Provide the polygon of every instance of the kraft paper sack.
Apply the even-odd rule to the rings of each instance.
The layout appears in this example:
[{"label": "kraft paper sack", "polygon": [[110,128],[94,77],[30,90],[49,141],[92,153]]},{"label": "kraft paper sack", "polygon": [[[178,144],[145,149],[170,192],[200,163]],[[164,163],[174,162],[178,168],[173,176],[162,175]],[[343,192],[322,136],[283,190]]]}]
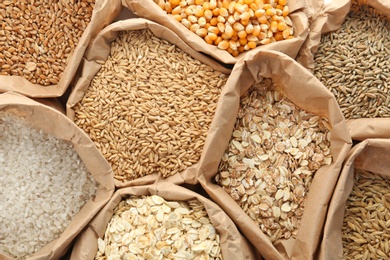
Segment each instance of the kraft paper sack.
[{"label": "kraft paper sack", "polygon": [[[310,72],[289,57],[281,53],[270,51],[260,51],[256,53],[250,53],[237,63],[230,76],[218,105],[216,114],[208,135],[200,163],[199,182],[214,201],[224,209],[243,233],[265,259],[313,259],[317,257],[320,244],[328,206],[344,160],[351,147],[352,143],[345,121],[334,97]],[[332,163],[321,167],[315,172],[306,200],[300,224],[295,238],[285,239],[280,239],[272,243],[269,238],[252,219],[222,187],[216,183],[215,178],[219,171],[219,166],[231,139],[237,118],[239,111],[240,101],[254,83],[261,82],[270,77],[274,83],[278,85],[287,98],[302,110],[327,118],[330,129],[330,149],[332,156]],[[264,185],[248,175],[243,185],[254,185],[255,191],[248,189],[248,194],[264,194],[261,188],[255,188]],[[252,137],[259,139],[266,145],[271,137],[265,137],[265,131],[263,136]],[[255,152],[253,156],[247,155],[249,159],[257,157]],[[250,196],[245,195],[241,198],[249,200]],[[257,120],[262,118],[264,114],[259,114]],[[282,160],[283,154],[275,160]],[[241,143],[244,148],[248,145]],[[275,124],[269,121],[268,125]],[[251,174],[247,170],[245,174]],[[240,117],[245,117],[244,113]]]},{"label": "kraft paper sack", "polygon": [[[89,222],[110,199],[114,191],[113,174],[110,167],[105,159],[94,145],[90,138],[63,114],[56,109],[46,105],[51,103],[42,104],[16,93],[9,92],[0,95],[0,111],[11,113],[22,118],[32,127],[43,131],[61,140],[70,142],[92,176],[96,183],[96,193],[85,204],[77,214],[73,217],[72,221],[60,236],[26,259],[58,259],[66,253],[74,239]],[[0,259],[12,259],[7,256],[0,254]],[[8,234],[2,234],[4,237]]]}]

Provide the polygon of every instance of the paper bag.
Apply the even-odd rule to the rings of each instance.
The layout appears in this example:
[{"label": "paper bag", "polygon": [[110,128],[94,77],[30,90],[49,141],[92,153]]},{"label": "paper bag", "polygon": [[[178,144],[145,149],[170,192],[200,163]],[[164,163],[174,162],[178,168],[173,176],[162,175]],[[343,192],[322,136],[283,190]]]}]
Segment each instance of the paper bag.
[{"label": "paper bag", "polygon": [[[218,104],[216,115],[210,129],[201,159],[199,181],[203,187],[214,201],[221,206],[265,259],[281,259],[285,258],[302,259],[316,259],[317,251],[320,243],[328,205],[335,185],[337,181],[343,161],[352,144],[344,119],[333,95],[309,72],[295,61],[284,54],[271,51],[262,51],[255,53],[249,53],[237,63],[232,72]],[[288,99],[303,110],[328,118],[331,129],[330,148],[334,160],[330,165],[322,166],[315,174],[312,182],[304,209],[300,227],[296,239],[278,240],[274,245],[255,223],[239,206],[214,180],[217,173],[219,164],[231,137],[240,104],[240,97],[245,94],[249,87],[254,83],[259,81],[263,78],[270,78],[281,87]]]},{"label": "paper bag", "polygon": [[[194,50],[169,29],[150,21],[139,18],[135,18],[116,22],[103,29],[86,51],[83,62],[82,74],[76,83],[67,103],[67,115],[71,120],[75,120],[75,113],[74,108],[77,103],[81,101],[87,90],[90,86],[92,80],[101,67],[102,65],[96,62],[98,60],[105,60],[108,58],[110,51],[110,43],[115,40],[118,34],[122,31],[150,29],[156,37],[167,40],[178,47],[185,52],[201,62],[210,66],[216,70],[226,74],[227,74],[231,71],[215,61]],[[196,183],[196,172],[197,164],[193,164],[181,173],[171,176],[171,182],[176,183],[181,183],[185,182],[192,183]],[[118,180],[114,180],[117,187],[124,187],[132,185],[150,184],[159,178],[159,174],[155,173],[130,181],[122,182]]]},{"label": "paper bag", "polygon": [[[9,92],[0,95],[0,110],[3,112],[9,112],[21,117],[29,123],[34,128],[43,130],[44,132],[53,136],[59,139],[71,142],[86,167],[95,180],[97,189],[95,194],[81,209],[73,218],[70,224],[60,236],[26,259],[58,259],[67,252],[73,240],[98,212],[110,199],[114,191],[113,174],[110,167],[107,162],[94,145],[87,135],[83,132],[63,114],[55,109],[32,100],[19,94]],[[8,256],[0,255],[1,259],[8,259]]]},{"label": "paper bag", "polygon": [[229,217],[216,204],[199,194],[180,186],[175,185],[171,183],[162,181],[151,185],[122,188],[116,191],[112,198],[94,219],[90,222],[88,226],[78,237],[76,241],[72,252],[71,259],[94,259],[98,250],[97,238],[103,238],[107,226],[113,214],[114,209],[124,197],[131,196],[143,196],[158,195],[168,201],[187,201],[193,199],[197,199],[204,204],[205,208],[212,223],[220,237],[220,245],[223,259],[229,259],[233,260],[240,259],[257,259],[251,246],[241,234]]}]

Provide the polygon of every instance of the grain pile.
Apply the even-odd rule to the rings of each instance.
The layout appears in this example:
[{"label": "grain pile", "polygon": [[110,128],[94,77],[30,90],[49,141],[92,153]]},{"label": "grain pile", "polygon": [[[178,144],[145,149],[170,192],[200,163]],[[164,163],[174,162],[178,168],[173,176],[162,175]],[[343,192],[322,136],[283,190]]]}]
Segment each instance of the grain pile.
[{"label": "grain pile", "polygon": [[109,223],[103,239],[98,238],[98,251],[95,259],[196,259],[200,260],[205,259],[222,259],[219,242],[220,238],[212,224],[203,205],[196,199],[185,202],[179,201],[167,201],[157,195],[150,196],[133,196],[122,200],[114,210],[114,214]]},{"label": "grain pile", "polygon": [[222,0],[154,0],[161,8],[180,22],[191,31],[203,38],[206,43],[216,45],[219,49],[226,50],[234,56],[238,56],[242,52],[255,48],[256,46],[263,45],[282,40],[294,38],[293,33],[294,33],[292,21],[289,17],[289,8],[287,4],[287,0],[269,1],[257,0],[244,0],[232,1]]},{"label": "grain pile", "polygon": [[155,37],[150,30],[143,30],[122,32],[111,45],[111,54],[100,70],[95,76],[84,97],[75,107],[75,121],[77,125],[86,131],[111,165],[115,174],[115,178],[122,181],[132,180],[153,173],[161,173],[164,178],[184,170],[189,166],[197,162],[201,154],[208,129],[212,121],[221,89],[227,80],[227,76],[194,59],[167,41]]},{"label": "grain pile", "polygon": [[390,111],[390,19],[366,4],[360,1],[359,2],[353,1],[351,10],[340,29],[322,37],[320,46],[315,56],[315,63],[314,74],[335,96],[346,119],[381,117],[390,117]]},{"label": "grain pile", "polygon": [[45,86],[58,83],[69,59],[70,58],[91,18],[95,0],[42,0],[28,1],[24,0],[18,1],[5,0],[0,3],[0,20],[1,24],[0,33],[0,75],[11,76],[21,76],[33,83]]},{"label": "grain pile", "polygon": [[296,236],[313,176],[322,165],[329,165],[332,161],[330,149],[330,127],[326,119],[304,111],[288,100],[271,79],[265,79],[260,83],[256,84],[251,87],[246,95],[241,98],[240,107],[231,140],[219,166],[219,173],[216,177],[217,182],[240,206],[269,237],[272,242]]},{"label": "grain pile", "polygon": [[1,112],[0,117],[0,218],[0,253],[20,259],[32,254],[61,235],[73,218],[96,191],[95,183],[71,144],[48,135],[41,130],[33,129],[23,120],[12,114]]},{"label": "grain pile", "polygon": [[343,252],[343,259],[388,259],[390,252],[390,182],[388,178],[380,175],[361,170],[355,170],[354,177],[354,183],[352,191],[347,200],[342,232]]}]

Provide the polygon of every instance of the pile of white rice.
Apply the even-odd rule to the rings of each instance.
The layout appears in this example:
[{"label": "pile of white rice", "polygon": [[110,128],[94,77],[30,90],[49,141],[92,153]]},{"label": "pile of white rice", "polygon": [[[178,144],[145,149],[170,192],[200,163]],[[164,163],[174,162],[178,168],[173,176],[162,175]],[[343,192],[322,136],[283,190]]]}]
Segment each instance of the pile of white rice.
[{"label": "pile of white rice", "polygon": [[33,129],[21,118],[7,112],[0,112],[0,228],[0,252],[17,258],[25,257],[32,254],[56,238],[64,231],[71,221],[73,216],[77,213],[96,191],[96,185],[92,177],[75,151],[71,143],[56,139],[40,130]]}]

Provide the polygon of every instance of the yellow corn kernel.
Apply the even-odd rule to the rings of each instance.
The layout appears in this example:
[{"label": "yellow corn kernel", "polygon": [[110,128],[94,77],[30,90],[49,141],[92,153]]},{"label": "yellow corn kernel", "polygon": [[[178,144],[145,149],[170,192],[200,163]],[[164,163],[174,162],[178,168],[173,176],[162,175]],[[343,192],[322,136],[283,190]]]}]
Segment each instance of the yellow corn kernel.
[{"label": "yellow corn kernel", "polygon": [[202,38],[206,36],[208,32],[207,31],[205,28],[201,28],[197,30],[196,29],[196,34],[201,37],[202,37]]},{"label": "yellow corn kernel", "polygon": [[231,1],[228,7],[228,10],[230,14],[233,14],[235,10],[234,7],[236,5],[236,1]]},{"label": "yellow corn kernel", "polygon": [[246,26],[245,31],[247,34],[251,34],[253,32],[254,28],[252,24],[251,23]]},{"label": "yellow corn kernel", "polygon": [[244,0],[244,3],[248,5],[248,6],[254,2],[253,0]]},{"label": "yellow corn kernel", "polygon": [[250,49],[254,49],[257,45],[256,42],[252,41],[249,41],[248,44],[247,44]]},{"label": "yellow corn kernel", "polygon": [[227,50],[229,47],[229,42],[227,40],[223,40],[218,44],[218,48],[223,50]]},{"label": "yellow corn kernel", "polygon": [[231,55],[235,57],[239,55],[239,51],[238,50],[234,50],[231,54],[233,54]]},{"label": "yellow corn kernel", "polygon": [[217,38],[218,37],[217,34],[213,33],[208,32],[210,33],[207,34],[208,36],[211,41],[215,41]]},{"label": "yellow corn kernel", "polygon": [[247,37],[247,34],[245,30],[241,30],[243,31],[238,32],[238,36],[241,40],[242,39]]},{"label": "yellow corn kernel", "polygon": [[225,33],[228,38],[231,38],[233,36],[234,32],[233,27],[231,25],[227,24],[225,27]]},{"label": "yellow corn kernel", "polygon": [[183,10],[182,9],[180,6],[176,6],[172,11],[171,15],[172,13],[172,15],[181,14]]},{"label": "yellow corn kernel", "polygon": [[191,6],[190,6],[185,9],[185,13],[188,17],[189,16],[194,14],[194,8]]},{"label": "yellow corn kernel", "polygon": [[226,20],[223,16],[219,15],[217,18],[218,22],[221,23],[225,23],[226,21]]},{"label": "yellow corn kernel", "polygon": [[271,39],[269,38],[267,38],[262,40],[261,39],[260,44],[265,45],[271,43]]},{"label": "yellow corn kernel", "polygon": [[261,30],[259,25],[255,25],[253,30],[252,35],[257,36],[260,34]]},{"label": "yellow corn kernel", "polygon": [[279,10],[283,10],[283,5],[278,4],[278,6],[277,4],[275,8]]},{"label": "yellow corn kernel", "polygon": [[222,8],[219,9],[219,15],[223,16],[224,17],[228,17],[229,13],[227,9],[222,7]]},{"label": "yellow corn kernel", "polygon": [[255,11],[255,14],[254,12],[255,17],[259,18],[265,14],[265,10],[261,9],[259,9]]},{"label": "yellow corn kernel", "polygon": [[287,29],[287,24],[283,22],[279,22],[278,25],[278,31],[285,31],[283,30]]},{"label": "yellow corn kernel", "polygon": [[208,30],[208,28],[212,25],[209,23],[205,23],[207,24],[203,27]]},{"label": "yellow corn kernel", "polygon": [[238,3],[237,2],[234,6],[234,10],[241,13],[245,12],[245,10],[242,4]]},{"label": "yellow corn kernel", "polygon": [[189,15],[187,19],[192,23],[197,23],[198,20],[196,16],[192,15]]},{"label": "yellow corn kernel", "polygon": [[185,27],[189,29],[191,25],[192,25],[190,21],[189,21],[185,18],[184,17],[181,21],[181,22]]},{"label": "yellow corn kernel", "polygon": [[296,38],[292,35],[291,35],[286,38],[287,39],[292,39]]},{"label": "yellow corn kernel", "polygon": [[238,17],[242,20],[249,20],[250,18],[250,13],[249,12],[245,12],[243,13]]},{"label": "yellow corn kernel", "polygon": [[254,11],[258,10],[257,5],[254,3],[253,3],[249,5],[250,9]]},{"label": "yellow corn kernel", "polygon": [[218,22],[217,27],[219,31],[219,32],[224,33],[225,29],[225,24],[223,23],[219,23]]},{"label": "yellow corn kernel", "polygon": [[270,25],[270,30],[275,33],[276,32],[278,31],[278,22],[274,21],[272,21]]},{"label": "yellow corn kernel", "polygon": [[240,19],[240,15],[241,13],[237,11],[236,10],[233,14],[234,19],[237,21],[241,20]]},{"label": "yellow corn kernel", "polygon": [[285,18],[287,15],[289,15],[289,10],[288,6],[284,6],[282,14]]},{"label": "yellow corn kernel", "polygon": [[219,33],[219,32],[218,28],[214,26],[210,26],[208,29],[208,32],[214,33],[218,35]]},{"label": "yellow corn kernel", "polygon": [[234,15],[230,15],[227,20],[229,24],[233,25],[236,21],[234,17],[232,16]]},{"label": "yellow corn kernel", "polygon": [[222,7],[228,9],[229,5],[231,1],[229,0],[222,0],[222,2],[219,1],[220,7]]},{"label": "yellow corn kernel", "polygon": [[174,16],[173,14],[173,18],[178,21],[181,22],[182,20],[182,16],[179,14],[175,14]]},{"label": "yellow corn kernel", "polygon": [[205,26],[207,22],[205,18],[204,17],[200,17],[197,22],[198,22],[198,23],[200,27],[204,27]]},{"label": "yellow corn kernel", "polygon": [[240,22],[243,26],[247,26],[249,24],[250,20],[241,20]]},{"label": "yellow corn kernel", "polygon": [[203,5],[203,9],[205,10],[209,10],[210,8],[210,3],[208,2],[204,2]]},{"label": "yellow corn kernel", "polygon": [[279,4],[284,6],[287,5],[287,0],[279,0],[278,3]]},{"label": "yellow corn kernel", "polygon": [[215,9],[211,9],[213,14],[213,15],[217,17],[219,14],[219,8],[213,8]]},{"label": "yellow corn kernel", "polygon": [[214,41],[214,44],[217,45],[221,42],[222,42],[223,38],[222,40],[222,37],[218,36]]},{"label": "yellow corn kernel", "polygon": [[204,38],[205,42],[209,44],[213,44],[213,42],[207,34]]},{"label": "yellow corn kernel", "polygon": [[266,16],[264,15],[262,15],[262,16],[258,18],[258,22],[262,24],[264,24],[268,22],[268,20]]},{"label": "yellow corn kernel", "polygon": [[282,32],[278,32],[274,34],[274,37],[276,41],[284,40],[283,33]]},{"label": "yellow corn kernel", "polygon": [[262,0],[255,0],[255,3],[258,9],[263,9],[264,7],[264,1]]},{"label": "yellow corn kernel", "polygon": [[204,11],[204,17],[208,20],[212,19],[213,18],[213,14],[212,11],[207,9],[207,10]]},{"label": "yellow corn kernel", "polygon": [[266,24],[262,24],[261,23],[260,28],[262,32],[267,32],[269,28],[270,27]]},{"label": "yellow corn kernel", "polygon": [[180,4],[180,0],[169,0],[170,3],[172,7],[175,7],[179,5]]},{"label": "yellow corn kernel", "polygon": [[266,33],[262,32],[260,32],[258,36],[257,35],[258,39],[262,40],[268,38],[268,35]]},{"label": "yellow corn kernel", "polygon": [[203,5],[204,4],[204,0],[195,0],[195,4],[198,5]]},{"label": "yellow corn kernel", "polygon": [[248,40],[245,38],[240,38],[239,41],[240,45],[244,45],[247,44]]},{"label": "yellow corn kernel", "polygon": [[278,22],[283,20],[283,17],[281,16],[275,15],[270,18],[274,21],[277,21]]},{"label": "yellow corn kernel", "polygon": [[172,11],[172,7],[170,3],[168,2],[166,2],[165,5],[165,9],[164,9],[167,13],[171,13]]},{"label": "yellow corn kernel", "polygon": [[199,18],[200,16],[201,18],[204,14],[204,13],[203,9],[196,8],[195,10],[194,8],[194,15]]},{"label": "yellow corn kernel", "polygon": [[274,8],[270,8],[266,10],[266,15],[267,15],[271,17],[277,14],[276,13],[276,12]]},{"label": "yellow corn kernel", "polygon": [[272,9],[272,5],[270,4],[264,4],[263,7],[264,10]]},{"label": "yellow corn kernel", "polygon": [[210,20],[210,24],[213,26],[216,26],[218,23],[218,19],[215,17],[214,17]]},{"label": "yellow corn kernel", "polygon": [[235,51],[233,49],[229,47],[230,48],[225,49],[231,54]]},{"label": "yellow corn kernel", "polygon": [[248,35],[247,38],[248,42],[252,41],[257,42],[258,40],[258,38],[257,37],[252,35]]},{"label": "yellow corn kernel", "polygon": [[190,31],[194,32],[195,34],[196,32],[196,31],[200,29],[200,26],[199,25],[195,23],[196,24],[192,24],[190,27]]},{"label": "yellow corn kernel", "polygon": [[287,39],[290,35],[290,31],[287,27],[287,29],[285,29],[282,33],[284,39]]},{"label": "yellow corn kernel", "polygon": [[179,5],[181,6],[179,7],[183,7],[182,8],[187,6],[188,5],[186,1],[184,0],[182,0]]},{"label": "yellow corn kernel", "polygon": [[237,45],[236,41],[230,40],[229,43],[229,48],[231,48],[233,50],[237,50]]},{"label": "yellow corn kernel", "polygon": [[210,0],[210,5],[209,6],[211,10],[216,8],[217,6],[217,0]]},{"label": "yellow corn kernel", "polygon": [[222,33],[221,36],[222,39],[224,40],[228,40],[232,37],[230,37],[227,35],[225,34],[227,33]]},{"label": "yellow corn kernel", "polygon": [[233,24],[233,29],[238,32],[244,30],[245,28],[243,25],[237,22]]},{"label": "yellow corn kernel", "polygon": [[195,5],[195,0],[186,0],[188,5]]}]

